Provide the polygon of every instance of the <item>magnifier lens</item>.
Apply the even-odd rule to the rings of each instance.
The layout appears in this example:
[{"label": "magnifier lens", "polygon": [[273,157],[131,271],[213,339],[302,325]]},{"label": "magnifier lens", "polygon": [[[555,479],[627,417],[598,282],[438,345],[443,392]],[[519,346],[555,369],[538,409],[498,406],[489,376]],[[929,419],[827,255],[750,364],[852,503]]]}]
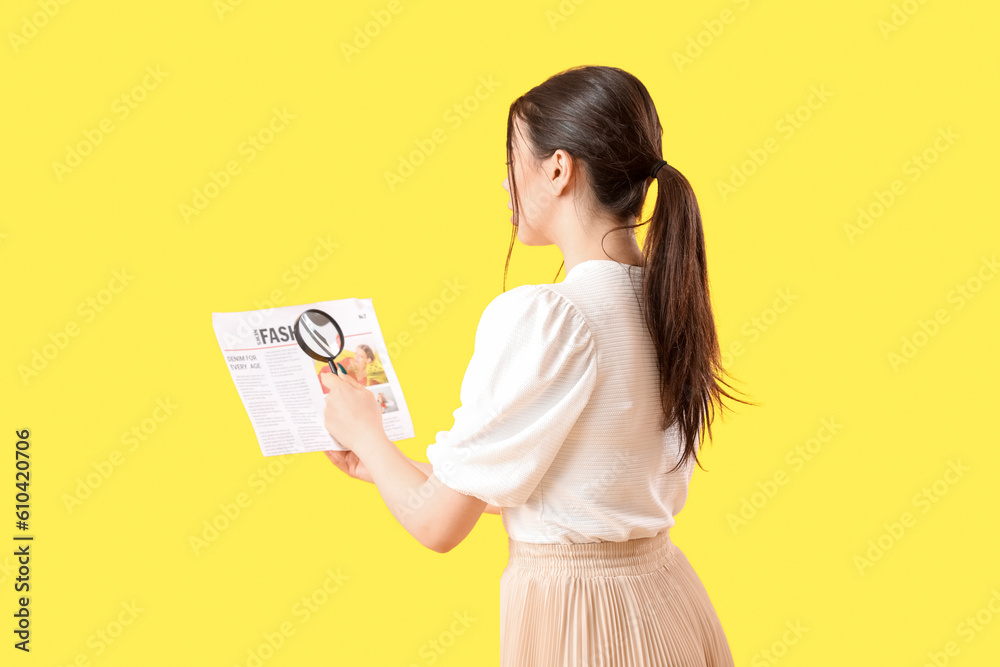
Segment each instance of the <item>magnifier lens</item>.
[{"label": "magnifier lens", "polygon": [[331,369],[335,373],[339,373],[334,360],[344,348],[344,339],[340,327],[330,315],[320,310],[311,309],[303,312],[296,320],[295,327],[296,340],[303,351],[313,359],[329,362]]}]

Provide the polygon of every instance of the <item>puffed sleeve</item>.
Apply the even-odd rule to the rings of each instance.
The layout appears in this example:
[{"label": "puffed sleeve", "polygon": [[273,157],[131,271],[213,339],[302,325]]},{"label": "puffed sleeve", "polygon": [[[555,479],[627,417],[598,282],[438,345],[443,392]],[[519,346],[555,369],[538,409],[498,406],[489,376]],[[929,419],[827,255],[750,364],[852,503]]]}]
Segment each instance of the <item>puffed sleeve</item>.
[{"label": "puffed sleeve", "polygon": [[564,296],[543,285],[521,285],[497,296],[484,310],[475,335],[474,351],[460,389],[460,406],[453,412],[454,424],[450,431],[440,431],[426,452],[435,476],[448,487],[499,507],[517,506],[526,502],[553,461],[559,449],[588,402],[597,380],[597,350],[586,322],[579,310]]}]

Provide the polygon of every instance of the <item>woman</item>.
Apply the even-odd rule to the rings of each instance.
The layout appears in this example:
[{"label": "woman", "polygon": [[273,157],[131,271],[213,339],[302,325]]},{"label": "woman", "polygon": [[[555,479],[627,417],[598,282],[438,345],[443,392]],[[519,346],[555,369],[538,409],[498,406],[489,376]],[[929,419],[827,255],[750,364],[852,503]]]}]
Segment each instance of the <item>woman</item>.
[{"label": "woman", "polygon": [[368,345],[362,344],[356,347],[354,354],[347,362],[347,373],[360,384],[364,385],[368,385],[368,366],[374,359],[374,353]]},{"label": "woman", "polygon": [[[509,109],[507,133],[508,178],[514,235],[527,245],[557,245],[568,273],[560,283],[518,286],[499,295],[485,309],[476,332],[474,353],[464,377],[453,429],[437,433],[424,464],[405,457],[385,435],[373,396],[348,378],[329,376],[325,413],[329,431],[351,451],[326,453],[342,471],[375,484],[397,520],[421,543],[438,552],[448,552],[468,534],[483,512],[502,513],[509,538],[509,561],[501,577],[501,665],[732,666],[728,642],[709,596],[685,555],[668,536],[684,503],[702,437],[724,395],[720,353],[709,296],[706,253],[699,209],[689,181],[661,158],[661,124],[644,84],[619,68],[578,67],[559,73],[515,100]],[[650,184],[657,186],[656,203],[641,252],[633,234]],[[408,497],[426,499],[410,506]]]}]

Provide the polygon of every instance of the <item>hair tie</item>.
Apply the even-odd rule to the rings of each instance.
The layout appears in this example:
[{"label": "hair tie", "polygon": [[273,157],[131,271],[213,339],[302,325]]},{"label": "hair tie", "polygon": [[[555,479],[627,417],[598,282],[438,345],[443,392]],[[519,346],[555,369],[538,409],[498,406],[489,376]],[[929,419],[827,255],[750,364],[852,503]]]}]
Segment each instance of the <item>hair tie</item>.
[{"label": "hair tie", "polygon": [[668,164],[666,160],[659,160],[653,167],[650,173],[650,178],[656,178],[658,172],[662,166]]}]

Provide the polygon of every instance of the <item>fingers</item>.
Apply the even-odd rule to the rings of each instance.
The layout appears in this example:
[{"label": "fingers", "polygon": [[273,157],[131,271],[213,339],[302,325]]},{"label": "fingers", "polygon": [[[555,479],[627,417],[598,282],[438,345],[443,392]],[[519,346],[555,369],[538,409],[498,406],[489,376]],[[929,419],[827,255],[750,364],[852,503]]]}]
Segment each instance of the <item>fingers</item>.
[{"label": "fingers", "polygon": [[327,457],[338,469],[347,474],[350,475],[350,465],[345,455],[347,452],[325,451]]},{"label": "fingers", "polygon": [[335,375],[332,373],[322,373],[320,376],[322,383],[330,389],[334,389],[337,382],[343,382],[348,384],[355,388],[364,389],[365,387],[349,374],[339,375]]},{"label": "fingers", "polygon": [[324,452],[337,468],[350,477],[364,481],[373,482],[368,477],[359,475],[358,466],[359,462],[355,454],[350,451],[325,450]]},{"label": "fingers", "polygon": [[348,374],[348,375],[341,376],[341,379],[354,387],[363,388],[363,387],[355,378]]}]

